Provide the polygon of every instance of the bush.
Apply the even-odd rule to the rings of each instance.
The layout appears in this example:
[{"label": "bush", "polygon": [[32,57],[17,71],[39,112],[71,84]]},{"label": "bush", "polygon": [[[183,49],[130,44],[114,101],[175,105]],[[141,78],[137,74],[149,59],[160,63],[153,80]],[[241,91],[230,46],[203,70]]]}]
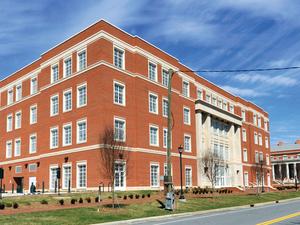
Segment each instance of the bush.
[{"label": "bush", "polygon": [[75,204],[77,201],[77,199],[73,199],[75,198],[71,199],[71,204]]},{"label": "bush", "polygon": [[43,200],[42,199],[40,203],[43,204],[48,204],[48,201],[44,199]]},{"label": "bush", "polygon": [[135,197],[137,199],[139,199],[140,195],[138,194],[136,194]]},{"label": "bush", "polygon": [[6,204],[5,202],[5,207],[9,208],[13,206],[13,204],[8,202]]},{"label": "bush", "polygon": [[108,196],[108,199],[112,199],[112,196]]},{"label": "bush", "polygon": [[83,199],[81,198],[79,198],[79,203],[83,203]]},{"label": "bush", "polygon": [[99,197],[97,197],[99,196],[95,197],[95,201],[96,203],[99,202]]},{"label": "bush", "polygon": [[16,209],[19,207],[18,203],[14,202],[13,204],[13,208]]},{"label": "bush", "polygon": [[145,194],[142,194],[142,198],[145,198]]},{"label": "bush", "polygon": [[127,199],[127,195],[124,195],[123,198],[125,201]]},{"label": "bush", "polygon": [[150,198],[151,196],[150,192],[149,194],[148,192],[147,197]]},{"label": "bush", "polygon": [[59,202],[60,205],[64,205],[64,200],[62,199],[60,199]]},{"label": "bush", "polygon": [[129,198],[132,199],[133,199],[133,194],[128,195]]},{"label": "bush", "polygon": [[0,210],[4,210],[5,208],[5,204],[1,203],[0,204]]},{"label": "bush", "polygon": [[91,203],[91,198],[89,197],[87,197],[86,200],[88,203]]}]

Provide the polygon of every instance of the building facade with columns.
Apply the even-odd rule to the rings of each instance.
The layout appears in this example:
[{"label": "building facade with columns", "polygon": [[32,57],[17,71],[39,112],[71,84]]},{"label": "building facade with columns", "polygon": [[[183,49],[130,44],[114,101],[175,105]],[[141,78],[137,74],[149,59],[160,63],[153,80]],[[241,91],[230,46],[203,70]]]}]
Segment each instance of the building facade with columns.
[{"label": "building facade with columns", "polygon": [[[195,186],[209,186],[203,172],[202,155],[208,151],[215,152],[225,161],[219,168],[216,182],[218,187],[241,187],[255,185],[257,163],[262,160],[268,161],[270,152],[269,145],[270,138],[268,113],[258,106],[226,91],[193,72],[174,57],[137,36],[133,36],[109,23],[101,20],[50,49],[33,62],[0,81],[0,132],[1,138],[0,165],[4,170],[4,184],[7,190],[28,191],[31,183],[36,184],[38,190],[43,187],[48,191],[53,191],[58,182],[56,175],[59,167],[61,171],[60,188],[66,190],[69,184],[72,190],[83,190],[96,189],[102,181],[107,186],[109,182],[103,175],[103,164],[99,156],[103,145],[101,137],[108,126],[113,128],[118,140],[124,142],[130,155],[128,165],[120,160],[116,162],[115,173],[117,178],[114,184],[118,190],[139,189],[159,189],[163,187],[162,177],[166,171],[167,112],[168,104],[167,96],[168,70],[172,68],[175,72],[172,78],[172,101],[171,108],[173,120],[171,152],[173,181],[175,186],[180,186],[179,156],[178,147],[183,144],[183,185],[188,187]],[[265,164],[265,182],[270,176],[270,167]]]},{"label": "building facade with columns", "polygon": [[294,144],[286,144],[280,141],[277,145],[272,147],[271,152],[271,159],[273,175],[273,180],[275,183],[282,184],[294,184],[295,182],[295,178],[300,178],[300,140],[296,140]]}]

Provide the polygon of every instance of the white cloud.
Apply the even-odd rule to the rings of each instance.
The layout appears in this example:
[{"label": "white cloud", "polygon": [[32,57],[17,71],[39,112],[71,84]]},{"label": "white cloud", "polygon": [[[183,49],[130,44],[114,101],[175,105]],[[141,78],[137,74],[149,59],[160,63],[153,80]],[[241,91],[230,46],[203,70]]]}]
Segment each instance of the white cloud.
[{"label": "white cloud", "polygon": [[267,93],[258,91],[253,89],[245,88],[232,87],[232,86],[225,85],[220,87],[231,93],[238,96],[247,97],[253,98],[254,97],[258,97],[265,96],[269,95]]}]

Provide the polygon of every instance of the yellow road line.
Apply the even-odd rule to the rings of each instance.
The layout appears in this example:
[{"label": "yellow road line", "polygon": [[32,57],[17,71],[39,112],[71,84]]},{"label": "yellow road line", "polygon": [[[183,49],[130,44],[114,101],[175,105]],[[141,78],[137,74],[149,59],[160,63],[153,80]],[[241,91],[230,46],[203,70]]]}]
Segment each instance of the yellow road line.
[{"label": "yellow road line", "polygon": [[300,212],[295,213],[291,214],[281,217],[271,220],[267,221],[257,224],[258,225],[268,225],[283,221],[294,217],[300,216]]}]

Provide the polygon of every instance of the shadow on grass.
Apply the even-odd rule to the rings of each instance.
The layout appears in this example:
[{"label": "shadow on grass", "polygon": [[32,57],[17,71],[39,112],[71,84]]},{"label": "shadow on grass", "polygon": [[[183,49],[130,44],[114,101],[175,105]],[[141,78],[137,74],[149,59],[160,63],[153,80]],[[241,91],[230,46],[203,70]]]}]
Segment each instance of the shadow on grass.
[{"label": "shadow on grass", "polygon": [[161,205],[157,208],[165,209],[165,205],[161,200],[157,199],[155,200]]}]

